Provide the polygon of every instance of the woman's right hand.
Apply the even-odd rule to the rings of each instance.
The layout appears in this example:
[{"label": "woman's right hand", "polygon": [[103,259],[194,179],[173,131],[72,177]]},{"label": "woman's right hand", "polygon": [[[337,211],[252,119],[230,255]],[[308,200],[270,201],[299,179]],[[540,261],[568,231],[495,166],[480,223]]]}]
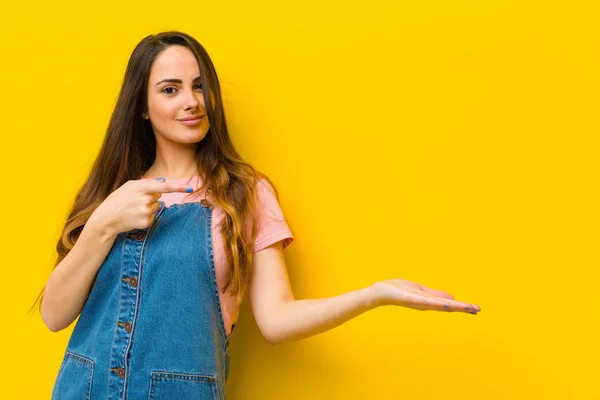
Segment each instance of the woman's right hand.
[{"label": "woman's right hand", "polygon": [[154,218],[154,213],[159,207],[158,199],[161,197],[162,193],[177,192],[188,192],[189,186],[182,184],[170,183],[153,179],[145,178],[137,180],[130,180],[111,193],[97,208],[93,213],[90,219],[102,225],[110,234],[115,236],[119,233],[128,231],[134,229],[145,229],[151,224]]}]

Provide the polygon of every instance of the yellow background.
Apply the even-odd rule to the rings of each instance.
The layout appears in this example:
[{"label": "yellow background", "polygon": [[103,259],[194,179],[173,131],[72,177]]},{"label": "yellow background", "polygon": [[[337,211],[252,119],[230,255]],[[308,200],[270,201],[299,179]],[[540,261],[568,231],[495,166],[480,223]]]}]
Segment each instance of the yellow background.
[{"label": "yellow background", "polygon": [[247,160],[271,177],[280,191],[282,208],[296,238],[285,254],[296,298],[331,297],[393,276],[416,281],[482,306],[480,315],[415,311],[398,307],[381,307],[323,334],[285,345],[269,346],[258,331],[246,300],[231,347],[232,367],[228,387],[229,399],[600,399],[599,374],[598,250],[599,228],[598,200],[599,8],[594,1],[389,1],[218,1],[208,2],[14,2],[1,6],[1,138],[3,253],[0,292],[2,306],[0,399],[48,399],[73,326],[55,334],[26,312],[49,275],[58,235],[77,189],[82,184],[102,141],[131,50],[145,35],[174,28],[192,34],[209,50],[220,76],[234,144]]}]

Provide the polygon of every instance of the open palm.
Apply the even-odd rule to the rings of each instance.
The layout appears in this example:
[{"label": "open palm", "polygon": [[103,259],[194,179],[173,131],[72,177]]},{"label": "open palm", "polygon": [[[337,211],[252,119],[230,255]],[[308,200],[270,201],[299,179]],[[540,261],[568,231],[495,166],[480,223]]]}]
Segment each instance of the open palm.
[{"label": "open palm", "polygon": [[390,279],[377,282],[372,285],[375,295],[376,301],[378,305],[397,305],[423,311],[429,310],[451,312],[464,312],[474,314],[482,310],[478,305],[455,300],[452,295],[443,291],[432,289],[420,284],[403,279]]}]

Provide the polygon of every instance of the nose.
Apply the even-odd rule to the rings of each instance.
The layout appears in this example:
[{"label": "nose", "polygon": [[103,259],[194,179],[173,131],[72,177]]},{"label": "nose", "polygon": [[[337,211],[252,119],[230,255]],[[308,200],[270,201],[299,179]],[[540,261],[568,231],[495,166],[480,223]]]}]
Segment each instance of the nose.
[{"label": "nose", "polygon": [[188,110],[193,109],[191,110],[198,108],[200,101],[197,96],[203,97],[201,93],[196,93],[195,94],[193,90],[190,90],[187,95],[185,99],[185,109]]}]

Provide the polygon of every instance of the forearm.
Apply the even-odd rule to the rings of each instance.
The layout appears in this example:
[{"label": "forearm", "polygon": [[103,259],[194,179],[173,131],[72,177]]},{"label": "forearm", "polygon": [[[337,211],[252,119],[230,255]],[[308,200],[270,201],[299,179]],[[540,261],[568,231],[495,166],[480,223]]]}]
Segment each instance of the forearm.
[{"label": "forearm", "polygon": [[283,303],[276,308],[269,319],[269,325],[267,337],[270,343],[275,344],[301,339],[330,330],[363,313],[377,307],[371,287],[368,287],[328,298],[295,300]]},{"label": "forearm", "polygon": [[80,313],[89,295],[94,278],[112,246],[117,235],[109,231],[106,227],[90,219],[90,221],[86,224],[73,248],[55,268],[47,281],[42,300],[41,311],[42,319],[51,331],[59,331],[69,326]]}]

